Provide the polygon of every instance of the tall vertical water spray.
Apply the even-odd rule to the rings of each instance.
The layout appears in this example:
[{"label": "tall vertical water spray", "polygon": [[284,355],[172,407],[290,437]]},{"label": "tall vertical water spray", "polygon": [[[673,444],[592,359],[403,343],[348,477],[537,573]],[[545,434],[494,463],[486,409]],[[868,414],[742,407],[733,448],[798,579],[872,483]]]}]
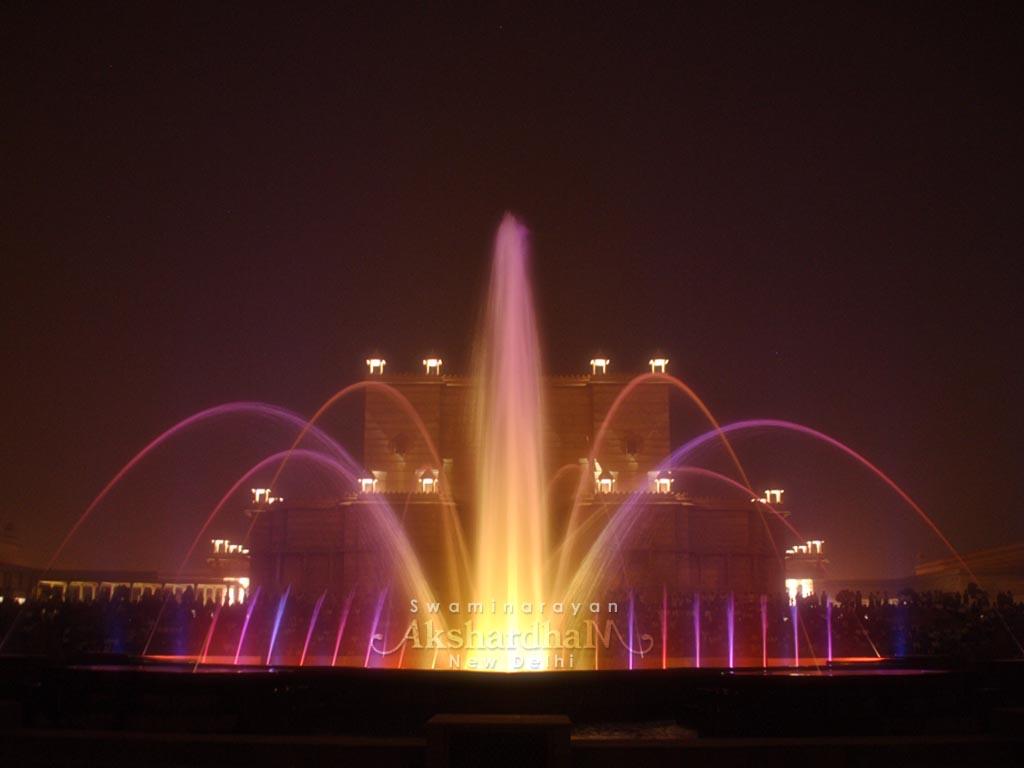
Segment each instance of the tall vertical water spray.
[{"label": "tall vertical water spray", "polygon": [[325,589],[316,602],[311,614],[300,659],[299,666],[304,666],[306,661],[310,644],[323,603],[327,595],[327,590]]},{"label": "tall vertical water spray", "polygon": [[223,607],[223,603],[218,603],[212,617],[210,625],[206,634],[201,653],[197,659],[196,664],[197,668],[200,663],[206,664],[210,645],[216,630],[217,623]]},{"label": "tall vertical water spray", "polygon": [[[375,641],[382,641],[384,636],[377,634],[383,608],[386,602],[388,589],[384,588],[379,594],[374,612],[369,634],[363,665],[364,668],[369,668],[372,656],[375,649]],[[384,644],[382,642],[377,647],[380,652],[384,650]],[[379,657],[382,653],[378,652]]]},{"label": "tall vertical water spray", "polygon": [[355,594],[354,586],[350,591],[342,608],[340,613],[338,626],[336,634],[331,663],[332,667],[337,665],[337,661],[350,611]]},{"label": "tall vertical water spray", "polygon": [[262,587],[257,585],[256,589],[248,603],[240,632],[233,664],[238,665],[241,655],[247,631],[255,608],[258,602]]},{"label": "tall vertical water spray", "polygon": [[[525,602],[539,603],[545,599],[545,560],[547,529],[543,467],[543,431],[539,345],[527,267],[527,230],[509,213],[499,227],[494,245],[493,265],[483,329],[477,352],[477,383],[476,434],[478,453],[476,501],[478,520],[475,560],[475,599],[520,605]],[[519,630],[519,608],[511,613],[482,617],[482,631],[507,633]],[[509,656],[528,656],[510,648]]]},{"label": "tall vertical water spray", "polygon": [[266,664],[271,665],[273,654],[281,623],[287,604],[290,593],[291,586],[289,585],[279,600],[278,607],[273,621],[266,658]]},{"label": "tall vertical water spray", "polygon": [[735,639],[735,598],[734,593],[730,592],[728,596],[726,611],[727,625],[727,650],[728,666],[730,669],[734,668],[735,655],[734,657]]},{"label": "tall vertical water spray", "polygon": [[661,628],[661,646],[662,656],[661,663],[662,669],[667,669],[668,663],[668,592],[667,585],[663,583],[662,588]]},{"label": "tall vertical water spray", "polygon": [[825,604],[826,629],[827,647],[827,661],[830,665],[833,660],[833,644],[832,621],[832,602],[826,593],[823,597]]},{"label": "tall vertical water spray", "polygon": [[768,662],[767,649],[768,614],[767,607],[767,595],[762,594],[759,599],[760,611],[761,644],[762,662],[762,668],[767,669]]},{"label": "tall vertical water spray", "polygon": [[627,630],[628,670],[634,670],[634,648],[635,624],[636,620],[635,611],[635,591],[630,589],[628,599],[628,626]]},{"label": "tall vertical water spray", "polygon": [[793,641],[793,651],[792,660],[793,666],[798,667],[800,663],[799,644],[799,608],[797,598],[790,607]]},{"label": "tall vertical water spray", "polygon": [[695,593],[693,598],[692,611],[694,645],[693,658],[695,668],[701,668],[701,607],[700,593]]}]

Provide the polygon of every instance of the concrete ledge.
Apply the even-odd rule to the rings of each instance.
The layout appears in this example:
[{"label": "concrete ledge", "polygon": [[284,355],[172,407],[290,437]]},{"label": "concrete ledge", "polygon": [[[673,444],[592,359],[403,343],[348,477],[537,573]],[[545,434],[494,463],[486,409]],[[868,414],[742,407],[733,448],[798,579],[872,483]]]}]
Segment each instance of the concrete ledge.
[{"label": "concrete ledge", "polygon": [[[567,758],[557,751],[554,758],[576,768],[644,768],[648,766],[763,766],[785,768],[840,766],[844,768],[877,768],[884,765],[917,766],[1019,766],[1024,744],[1022,736],[873,737],[857,738],[654,739],[588,739],[568,741],[568,719],[527,724],[510,715],[505,724],[489,718],[477,723],[447,721],[435,726],[452,734],[475,734],[487,752],[483,762],[465,762],[465,757],[476,761],[478,753],[458,751],[448,752],[449,766],[529,765],[508,734],[523,733],[546,739],[550,733],[568,752]],[[426,739],[329,736],[279,736],[146,733],[123,731],[72,731],[41,729],[17,729],[4,732],[0,748],[5,763],[23,768],[96,768],[180,767],[257,768],[264,766],[369,766],[387,768],[423,768],[428,762],[428,743]]]},{"label": "concrete ledge", "polygon": [[107,768],[149,766],[160,768],[185,765],[210,768],[273,766],[370,765],[383,768],[422,768],[427,741],[418,739],[329,736],[278,736],[153,733],[122,731],[70,731],[42,729],[6,731],[2,751],[7,765],[82,768],[100,766]]},{"label": "concrete ledge", "polygon": [[644,768],[648,766],[684,765],[688,768],[727,768],[756,765],[760,768],[820,768],[824,766],[840,766],[844,768],[877,768],[884,766],[935,768],[974,766],[1000,768],[1020,765],[1020,754],[1024,754],[1024,740],[981,736],[925,737],[690,739],[674,741],[602,740],[573,741],[572,746],[572,767],[577,768],[609,768],[613,767]]},{"label": "concrete ledge", "polygon": [[556,768],[569,765],[569,755],[571,723],[568,717],[560,715],[441,714],[431,717],[427,724],[428,747],[427,768],[454,768],[482,766],[527,766],[541,768]]}]

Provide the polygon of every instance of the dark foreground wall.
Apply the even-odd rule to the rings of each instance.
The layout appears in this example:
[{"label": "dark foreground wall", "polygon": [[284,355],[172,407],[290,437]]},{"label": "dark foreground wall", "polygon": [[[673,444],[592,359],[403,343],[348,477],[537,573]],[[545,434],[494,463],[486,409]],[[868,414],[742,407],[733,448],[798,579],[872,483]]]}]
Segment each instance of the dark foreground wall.
[{"label": "dark foreground wall", "polygon": [[[53,667],[7,659],[0,666],[0,710],[6,731],[0,740],[13,765],[415,765],[426,765],[426,721],[437,713],[542,713],[567,715],[575,726],[570,765],[829,765],[1009,765],[1024,745],[1019,740],[1024,728],[1012,707],[1024,707],[1024,665],[1017,663],[978,666],[952,671],[877,669],[823,676],[780,674],[729,674],[717,671],[620,672],[513,675],[365,670],[296,670],[187,673],[177,668],[99,667]],[[629,737],[602,735],[602,723],[631,723]]]},{"label": "dark foreground wall", "polygon": [[[266,766],[367,766],[378,768],[418,768],[429,765],[425,739],[318,737],[205,736],[185,734],[145,734],[118,732],[59,732],[22,730],[0,734],[3,744],[2,752],[12,766],[91,766],[205,766],[251,768]],[[1010,735],[986,735],[982,736],[878,737],[746,739],[714,739],[668,742],[617,741],[613,742],[572,740],[567,765],[577,768],[668,766],[759,766],[789,768],[911,766],[1019,766],[1024,741]],[[504,765],[500,752],[487,762],[489,766]]]}]

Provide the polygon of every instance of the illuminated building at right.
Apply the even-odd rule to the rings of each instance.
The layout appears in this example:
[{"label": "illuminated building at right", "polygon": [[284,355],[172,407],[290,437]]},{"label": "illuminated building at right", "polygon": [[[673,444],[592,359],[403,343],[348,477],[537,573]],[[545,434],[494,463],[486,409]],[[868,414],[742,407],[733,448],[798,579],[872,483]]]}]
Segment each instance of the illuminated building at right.
[{"label": "illuminated building at right", "polygon": [[807,597],[816,593],[826,577],[828,562],[824,550],[824,540],[816,539],[788,548],[785,552],[785,588],[791,602],[798,597]]}]

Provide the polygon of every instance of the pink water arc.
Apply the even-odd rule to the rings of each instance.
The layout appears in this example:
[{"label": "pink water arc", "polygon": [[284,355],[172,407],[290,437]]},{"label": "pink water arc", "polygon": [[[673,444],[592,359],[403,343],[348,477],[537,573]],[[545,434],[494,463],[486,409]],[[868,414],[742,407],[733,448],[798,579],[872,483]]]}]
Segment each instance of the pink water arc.
[{"label": "pink water arc", "polygon": [[[372,540],[374,574],[360,573],[340,606],[326,589],[310,608],[305,586],[257,586],[244,610],[233,661],[240,664],[247,638],[265,650],[265,664],[297,659],[298,666],[329,662],[368,667],[438,666],[439,649],[424,654],[404,647],[393,657],[374,652],[396,637],[394,605],[411,595],[428,605],[436,588],[459,602],[520,606],[591,600],[608,595],[625,602],[625,653],[618,647],[593,648],[593,666],[658,667],[652,636],[640,632],[660,621],[660,668],[680,664],[705,665],[756,666],[756,615],[760,620],[761,667],[800,663],[800,604],[770,603],[766,595],[709,592],[703,577],[679,578],[680,590],[693,591],[691,604],[659,575],[654,583],[632,581],[617,569],[645,511],[645,492],[609,493],[607,502],[595,505],[592,468],[606,459],[634,396],[652,387],[683,395],[713,429],[676,448],[651,475],[660,480],[662,470],[673,470],[673,482],[696,478],[748,498],[755,492],[728,437],[744,430],[778,429],[812,438],[857,461],[897,494],[972,573],[937,525],[891,478],[852,448],[808,426],[764,418],[720,425],[703,400],[680,377],[653,371],[617,383],[599,419],[588,427],[579,459],[545,475],[546,417],[540,343],[531,287],[529,235],[522,223],[510,214],[503,218],[494,238],[492,266],[484,314],[475,349],[471,416],[465,426],[475,463],[470,510],[457,510],[449,493],[444,440],[436,439],[412,400],[386,381],[365,381],[340,388],[307,420],[286,410],[258,403],[231,403],[204,410],[177,423],[148,443],[103,486],[55,549],[47,570],[65,553],[68,544],[98,510],[107,505],[119,483],[141,463],[183,433],[222,418],[253,419],[287,429],[287,441],[225,485],[180,561],[179,574],[185,571],[211,531],[252,483],[289,486],[304,471],[358,502]],[[387,396],[423,442],[440,478],[437,561],[422,567],[416,540],[392,509],[385,493],[357,493],[356,482],[375,467],[361,467],[317,424],[337,402],[359,391]],[[504,638],[522,637],[536,618],[498,610],[475,615],[474,630],[485,636],[498,631]],[[729,475],[690,464],[700,447],[714,442],[727,453]],[[198,644],[197,663],[207,662],[217,629],[229,625],[217,606],[201,643],[189,635],[189,659]],[[804,612],[805,662],[813,662],[820,633],[817,612]],[[575,490],[566,520],[553,514],[562,477],[574,477]],[[802,540],[800,532],[784,515],[765,502],[752,507]],[[833,661],[833,605],[826,597],[824,607],[827,659]],[[290,620],[310,612],[302,633]],[[515,645],[498,649],[508,657],[525,653]],[[550,648],[525,650],[526,656],[545,657]],[[245,523],[252,533],[259,517],[259,509]],[[842,657],[844,640],[841,631],[836,640]],[[438,573],[437,584],[427,579],[426,572]],[[164,615],[162,606],[149,640]],[[782,553],[774,538],[767,547]],[[0,641],[1,651],[16,625]]]},{"label": "pink water arc", "polygon": [[798,667],[800,663],[799,638],[799,607],[798,602],[794,601],[790,608],[790,616],[792,627],[792,641],[793,645],[792,656],[792,662],[793,666]]}]

